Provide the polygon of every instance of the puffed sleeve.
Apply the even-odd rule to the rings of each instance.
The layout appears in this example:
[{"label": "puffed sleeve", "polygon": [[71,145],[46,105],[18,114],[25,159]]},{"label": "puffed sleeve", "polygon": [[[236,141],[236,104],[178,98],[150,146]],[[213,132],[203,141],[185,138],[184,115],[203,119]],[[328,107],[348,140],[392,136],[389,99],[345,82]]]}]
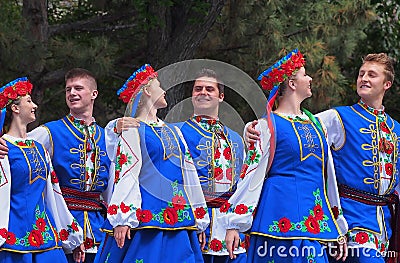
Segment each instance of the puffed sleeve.
[{"label": "puffed sleeve", "polygon": [[220,211],[221,223],[222,221],[225,229],[236,229],[241,232],[245,232],[251,227],[253,219],[253,215],[258,203],[265,178],[268,161],[270,154],[270,139],[271,135],[269,131],[267,123],[265,119],[260,119],[255,127],[256,130],[260,132],[260,139],[254,145],[249,147],[244,164],[243,164],[241,173],[237,188],[235,192],[225,204],[221,206]]},{"label": "puffed sleeve", "polygon": [[115,161],[116,154],[116,150],[118,145],[119,139],[119,135],[121,134],[116,133],[115,129],[118,119],[114,119],[109,122],[106,126],[104,130],[105,130],[105,134],[106,148],[107,154],[111,161]]},{"label": "puffed sleeve", "polygon": [[[327,168],[326,181],[326,185],[329,202],[332,211],[335,217],[338,227],[339,233],[344,236],[348,230],[348,226],[347,222],[344,217],[340,202],[340,200],[337,183],[332,154],[329,146],[327,150],[328,152]],[[329,141],[329,135],[327,132],[326,126],[324,124],[321,120],[321,124],[326,136],[327,141]]]},{"label": "puffed sleeve", "polygon": [[327,139],[328,145],[333,147],[337,149],[342,147],[345,141],[345,130],[343,124],[340,119],[340,117],[337,111],[333,109],[330,109],[323,112],[316,114],[315,116],[321,119],[323,124],[325,125],[327,133],[328,134]]},{"label": "puffed sleeve", "polygon": [[125,225],[134,228],[138,226],[139,222],[136,216],[136,210],[141,208],[142,199],[141,197],[139,185],[139,176],[142,164],[142,160],[140,146],[140,140],[139,133],[137,128],[132,128],[122,132],[116,150],[115,168],[114,189],[107,212],[107,219],[113,227],[120,225]]},{"label": "puffed sleeve", "polygon": [[184,161],[183,167],[184,171],[184,186],[194,212],[198,229],[198,232],[202,232],[209,226],[210,220],[206,203],[200,183],[198,176],[197,171],[190,153],[186,143],[182,134],[178,127],[175,128],[180,138],[185,146]]},{"label": "puffed sleeve", "polygon": [[59,237],[62,242],[62,246],[66,253],[71,253],[73,249],[79,246],[83,243],[83,231],[76,220],[69,211],[61,192],[57,177],[53,169],[50,158],[49,154],[46,150],[46,160],[50,168],[46,183],[45,196],[45,201],[48,208],[52,215],[53,215],[56,227]]},{"label": "puffed sleeve", "polygon": [[7,238],[9,219],[11,196],[10,197],[11,191],[11,183],[10,168],[9,163],[8,156],[6,156],[0,160],[0,210],[2,215],[0,218],[0,248],[4,244]]}]

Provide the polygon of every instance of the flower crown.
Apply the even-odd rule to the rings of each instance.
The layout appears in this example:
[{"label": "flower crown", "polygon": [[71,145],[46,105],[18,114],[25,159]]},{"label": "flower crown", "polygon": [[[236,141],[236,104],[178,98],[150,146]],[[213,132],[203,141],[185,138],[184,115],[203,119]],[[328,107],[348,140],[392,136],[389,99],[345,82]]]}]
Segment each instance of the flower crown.
[{"label": "flower crown", "polygon": [[14,100],[21,96],[24,96],[31,93],[33,86],[26,76],[12,81],[0,88],[0,109],[4,108],[8,105]]},{"label": "flower crown", "polygon": [[301,53],[298,49],[294,49],[288,54],[282,58],[273,65],[259,75],[258,80],[261,80],[261,85],[263,89],[268,90],[272,90],[276,86],[283,82],[291,76],[298,70],[305,65],[305,59]]},{"label": "flower crown", "polygon": [[117,94],[121,100],[125,103],[128,103],[133,96],[136,96],[139,91],[141,86],[148,84],[150,80],[157,77],[159,75],[154,70],[149,64],[145,64],[131,75],[124,84],[117,92]]}]

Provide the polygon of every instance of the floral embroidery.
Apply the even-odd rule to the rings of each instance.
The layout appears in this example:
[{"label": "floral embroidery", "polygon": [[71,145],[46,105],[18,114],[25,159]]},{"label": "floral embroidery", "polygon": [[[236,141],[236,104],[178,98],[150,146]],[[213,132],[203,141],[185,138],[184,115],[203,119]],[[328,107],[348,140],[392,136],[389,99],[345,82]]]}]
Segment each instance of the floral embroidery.
[{"label": "floral embroidery", "polygon": [[216,252],[223,250],[225,248],[226,250],[226,246],[225,241],[221,241],[216,239],[212,239],[214,240],[211,240],[210,245],[209,244],[210,249]]},{"label": "floral embroidery", "polygon": [[17,141],[13,142],[19,146],[35,146],[35,144],[33,140],[30,140],[28,139],[23,141],[19,140],[15,140]]},{"label": "floral embroidery", "polygon": [[93,247],[95,247],[94,240],[92,238],[86,237],[85,242],[84,240],[84,245],[85,249],[89,249]]},{"label": "floral embroidery", "polygon": [[332,207],[331,209],[335,219],[338,219],[339,215],[343,215],[343,211],[340,207],[340,209],[336,206]]},{"label": "floral embroidery", "polygon": [[117,154],[115,168],[115,174],[114,183],[118,183],[120,179],[120,174],[123,165],[128,165],[132,163],[132,156],[125,154],[127,153],[121,152],[121,144],[119,143],[117,147]]},{"label": "floral embroidery", "polygon": [[259,152],[255,147],[254,144],[251,144],[247,153],[247,156],[245,161],[242,167],[240,178],[242,179],[245,177],[249,166],[255,163],[259,163],[260,161],[261,154]]},{"label": "floral embroidery", "polygon": [[[191,220],[190,213],[189,215],[190,206],[185,198],[184,198],[182,190],[178,190],[178,181],[174,181],[171,185],[173,189],[173,196],[167,207],[162,209],[158,214],[154,214],[149,210],[143,210],[139,208],[134,207],[132,203],[128,205],[123,202],[119,205],[115,204],[109,204],[107,213],[110,215],[116,215],[119,210],[123,213],[127,213],[131,211],[134,211],[139,222],[143,223],[147,223],[152,220],[157,221],[162,224],[164,223],[168,224],[172,226],[179,222],[183,222],[185,220]],[[207,212],[205,208],[200,207],[196,209],[195,214],[197,218],[203,218]]]},{"label": "floral embroidery", "polygon": [[314,263],[315,261],[315,256],[313,254],[309,254],[307,257],[307,259],[308,261],[306,262],[310,263]]},{"label": "floral embroidery", "polygon": [[54,170],[52,170],[51,173],[51,181],[54,185],[55,184],[59,183],[58,178]]},{"label": "floral embroidery", "polygon": [[206,209],[203,207],[197,207],[195,210],[195,217],[198,219],[203,219],[204,217],[207,213]]},{"label": "floral embroidery", "polygon": [[348,234],[348,238],[349,242],[354,242],[362,245],[369,244],[373,244],[376,248],[378,251],[382,252],[387,250],[388,248],[388,242],[383,242],[374,235],[371,233],[364,231],[357,231],[355,232],[349,232]]},{"label": "floral embroidery", "polygon": [[321,232],[326,232],[324,231],[332,232],[328,225],[329,217],[324,214],[322,207],[322,200],[320,196],[320,191],[318,187],[317,190],[312,192],[315,198],[315,205],[312,210],[310,208],[308,216],[303,216],[304,220],[297,222],[291,222],[289,218],[283,217],[277,221],[273,221],[273,224],[269,226],[269,232],[280,232],[285,233],[289,231],[295,231],[308,232],[313,234],[317,234]]},{"label": "floral embroidery", "polygon": [[254,212],[254,210],[253,206],[247,206],[244,204],[239,204],[236,206],[232,206],[227,200],[220,208],[220,212],[223,213],[233,213],[241,215],[244,214],[249,214]]},{"label": "floral embroidery", "polygon": [[50,240],[54,240],[50,233],[50,228],[47,224],[45,220],[47,216],[45,212],[40,212],[39,207],[40,206],[36,206],[35,213],[36,221],[32,226],[32,230],[26,233],[25,237],[20,238],[16,237],[14,233],[10,232],[5,229],[0,229],[0,235],[6,239],[6,243],[10,245],[19,245],[27,247],[30,246],[39,247],[45,244]]}]

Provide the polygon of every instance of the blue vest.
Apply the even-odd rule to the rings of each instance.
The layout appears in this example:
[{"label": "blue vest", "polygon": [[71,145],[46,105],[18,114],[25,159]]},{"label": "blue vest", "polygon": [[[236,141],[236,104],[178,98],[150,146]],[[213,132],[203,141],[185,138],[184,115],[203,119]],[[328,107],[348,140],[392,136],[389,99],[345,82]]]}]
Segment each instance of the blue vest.
[{"label": "blue vest", "polygon": [[[214,144],[215,134],[204,129],[198,124],[190,119],[185,122],[176,124],[181,130],[193,158],[202,187],[205,193],[215,193],[215,185],[213,164],[214,156],[214,150],[216,146]],[[228,194],[233,194],[236,188],[236,182],[238,181],[244,157],[244,146],[242,138],[237,133],[225,126],[224,127],[224,134],[227,139],[227,142],[231,148],[233,169],[232,170],[232,185]]]},{"label": "blue vest", "polygon": [[[85,188],[85,178],[86,174],[85,163],[85,148],[87,137],[78,129],[74,125],[67,117],[65,117],[59,120],[50,122],[42,126],[46,127],[50,132],[51,140],[53,144],[53,150],[52,163],[59,179],[59,183],[61,187],[67,187],[83,191]],[[107,187],[109,175],[108,173],[110,164],[110,159],[107,157],[106,152],[104,130],[96,124],[94,137],[95,145],[93,148],[96,152],[95,168],[96,174],[92,187],[92,191],[99,192],[103,192]]]},{"label": "blue vest", "polygon": [[296,238],[300,239],[307,238],[318,240],[336,240],[339,234],[338,226],[331,210],[325,187],[324,173],[327,161],[327,144],[323,133],[311,122],[300,123],[291,121],[275,114],[276,135],[276,146],[275,155],[262,190],[251,230],[252,234],[288,239]]},{"label": "blue vest", "polygon": [[[78,129],[74,125],[67,117],[47,123],[43,126],[49,130],[50,138],[53,144],[53,152],[52,161],[53,167],[58,177],[60,187],[66,187],[83,192],[85,188],[86,165],[85,154],[86,148],[85,148],[88,138]],[[91,192],[100,194],[106,190],[108,184],[110,161],[106,153],[104,129],[96,124],[94,138],[94,145],[92,151],[96,151],[94,166],[95,172]],[[81,226],[85,226],[86,220],[89,220],[94,237],[94,244],[98,245],[101,242],[103,235],[99,229],[105,220],[99,211],[89,211],[86,218],[84,211],[76,210],[70,208],[71,213]],[[84,237],[86,239],[86,231]]]},{"label": "blue vest", "polygon": [[[351,106],[345,106],[336,108],[342,122],[345,132],[345,143],[341,146],[334,146],[332,151],[338,183],[375,194],[379,194],[380,183],[379,158],[378,118],[374,115],[365,109],[359,104]],[[341,198],[341,203],[344,215],[349,225],[349,230],[355,229],[368,230],[378,233],[382,233],[377,220],[378,207],[361,203],[347,198]],[[389,115],[385,114],[386,118],[386,123],[391,133],[394,144],[394,150],[393,175],[391,181],[390,186],[385,194],[393,193],[395,188],[398,183],[398,173],[400,166],[398,159],[399,148],[398,137],[400,133],[400,126],[398,122],[392,119]],[[391,237],[390,218],[390,210],[386,207],[381,207],[383,211],[387,233]]]},{"label": "blue vest", "polygon": [[[49,165],[45,159],[45,152],[42,145],[36,141],[34,146],[18,146],[8,141],[6,141],[9,150],[8,155],[11,174],[11,198],[9,219],[8,232],[9,240],[2,246],[0,250],[18,251],[25,252],[38,252],[61,247],[53,217],[47,209],[44,197],[47,177],[49,174]],[[9,216],[4,214],[1,216]]]}]

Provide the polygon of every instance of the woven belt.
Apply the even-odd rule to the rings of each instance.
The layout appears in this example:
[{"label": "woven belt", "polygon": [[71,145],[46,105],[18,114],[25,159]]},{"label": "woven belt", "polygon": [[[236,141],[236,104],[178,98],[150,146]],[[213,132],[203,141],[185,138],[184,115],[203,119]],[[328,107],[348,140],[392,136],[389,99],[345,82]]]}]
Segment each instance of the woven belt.
[{"label": "woven belt", "polygon": [[82,191],[66,187],[61,187],[62,193],[67,205],[68,209],[72,210],[91,211],[98,211],[105,210],[106,206],[100,199],[100,192],[90,192]]},{"label": "woven belt", "polygon": [[234,193],[229,192],[225,193],[216,193],[204,192],[204,194],[206,202],[208,208],[218,208],[222,206],[232,195]]}]

